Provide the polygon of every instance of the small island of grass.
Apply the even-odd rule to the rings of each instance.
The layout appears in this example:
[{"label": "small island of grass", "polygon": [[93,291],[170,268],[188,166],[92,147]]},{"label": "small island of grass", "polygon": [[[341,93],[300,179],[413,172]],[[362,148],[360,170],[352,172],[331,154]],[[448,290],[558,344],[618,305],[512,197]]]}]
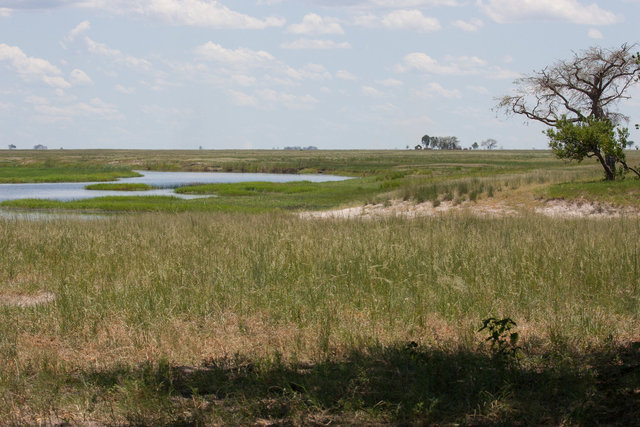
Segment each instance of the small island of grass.
[{"label": "small island of grass", "polygon": [[154,189],[155,187],[142,183],[99,183],[95,184],[90,184],[84,187],[89,190],[117,191],[148,191]]}]

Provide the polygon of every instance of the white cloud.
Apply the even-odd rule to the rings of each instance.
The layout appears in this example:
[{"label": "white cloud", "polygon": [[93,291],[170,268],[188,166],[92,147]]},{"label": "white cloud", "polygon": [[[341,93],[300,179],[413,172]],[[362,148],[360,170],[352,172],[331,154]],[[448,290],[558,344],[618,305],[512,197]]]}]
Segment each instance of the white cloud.
[{"label": "white cloud", "polygon": [[285,73],[290,77],[296,80],[327,80],[332,78],[331,74],[324,66],[317,64],[308,64],[303,67],[298,69],[295,69],[291,67],[287,67]]},{"label": "white cloud", "polygon": [[435,82],[431,82],[423,89],[416,92],[419,97],[430,99],[437,98],[441,98],[454,99],[461,98],[461,94],[458,89],[450,90],[446,89],[439,84]]},{"label": "white cloud", "polygon": [[377,98],[380,98],[384,96],[384,93],[375,88],[371,86],[362,86],[361,89],[361,93],[366,96]]},{"label": "white cloud", "polygon": [[231,98],[234,105],[241,106],[251,106],[255,107],[259,105],[257,99],[253,96],[238,91],[232,90],[228,90],[227,92]]},{"label": "white cloud", "polygon": [[399,87],[403,85],[403,82],[397,79],[389,78],[390,79],[380,80],[379,80],[375,82],[383,86],[390,87]]},{"label": "white cloud", "polygon": [[489,90],[486,87],[477,85],[470,85],[466,87],[476,93],[484,95],[489,94]]},{"label": "white cloud", "polygon": [[473,32],[483,27],[484,24],[482,20],[475,18],[473,18],[468,21],[458,20],[454,21],[452,25],[455,27],[468,32]]},{"label": "white cloud", "polygon": [[126,87],[119,84],[115,86],[116,91],[117,91],[124,94],[132,94],[137,90],[133,87]]},{"label": "white cloud", "polygon": [[245,48],[231,49],[227,49],[218,44],[209,41],[195,49],[196,54],[205,59],[223,63],[230,65],[239,65],[252,67],[257,66],[274,61],[275,59],[271,54],[265,51],[258,51]]},{"label": "white cloud", "polygon": [[470,56],[453,57],[449,56],[445,57],[446,63],[441,63],[435,59],[424,53],[416,52],[405,56],[403,60],[403,64],[397,67],[398,71],[404,72],[412,70],[434,74],[452,74],[456,75],[475,74],[479,72],[479,69],[487,65],[485,61],[475,56],[469,57]]},{"label": "white cloud", "polygon": [[40,121],[52,123],[59,122],[73,122],[74,119],[79,117],[84,118],[89,118],[93,117],[101,119],[114,120],[122,119],[123,115],[119,112],[115,106],[106,103],[98,98],[91,99],[90,102],[83,102],[61,105],[51,105],[48,100],[40,97],[29,97],[26,102],[33,104],[33,108],[36,113],[36,118]]},{"label": "white cloud", "polygon": [[286,22],[283,18],[269,17],[262,19],[254,17],[234,11],[214,0],[139,0],[135,1],[127,0],[85,0],[77,3],[82,7],[103,9],[113,13],[127,15],[133,13],[165,21],[175,25],[182,25],[197,26],[224,29],[264,29],[270,27],[282,27]]},{"label": "white cloud", "polygon": [[445,56],[443,63],[424,53],[416,52],[405,56],[402,63],[395,66],[395,70],[400,73],[414,71],[430,74],[445,75],[479,75],[493,79],[513,79],[518,78],[521,74],[496,66],[489,66],[485,60],[475,56],[462,56],[458,57],[450,56]]},{"label": "white cloud", "polygon": [[89,85],[93,84],[93,82],[91,78],[83,71],[78,69],[74,69],[71,73],[70,78],[71,83],[74,85]]},{"label": "white cloud", "polygon": [[264,89],[256,92],[261,101],[274,106],[281,105],[291,109],[309,109],[314,107],[312,106],[318,102],[314,97],[308,94],[300,96],[288,93],[280,92],[270,89]]},{"label": "white cloud", "polygon": [[103,43],[97,42],[88,37],[84,39],[88,49],[91,53],[112,58],[115,62],[122,63],[129,67],[145,71],[151,70],[152,66],[151,62],[143,58],[140,58],[125,54],[119,50],[110,47]]},{"label": "white cloud", "polygon": [[270,110],[280,107],[297,110],[304,109],[312,109],[315,104],[319,101],[309,94],[301,95],[297,95],[283,92],[279,92],[272,89],[262,89],[257,91],[252,96],[243,92],[232,90],[227,90],[228,95],[231,97],[233,103],[238,106],[247,106]]},{"label": "white cloud", "polygon": [[423,32],[427,32],[440,30],[441,26],[438,20],[432,17],[424,16],[422,12],[418,10],[404,10],[399,10],[393,11],[383,16],[378,16],[369,14],[356,17],[354,23],[357,25],[369,28],[383,27],[388,29],[401,30],[413,30]]},{"label": "white cloud", "polygon": [[[457,6],[460,4],[458,0],[350,0],[346,1],[336,0],[313,0],[314,3],[324,7],[334,7],[361,10],[372,9],[417,8],[445,6]],[[258,4],[277,4],[287,2],[292,2],[298,0],[259,0]]]},{"label": "white cloud", "polygon": [[90,22],[88,21],[83,21],[75,27],[69,32],[65,38],[65,42],[66,41],[70,42],[75,40],[79,35],[84,33],[90,29]]},{"label": "white cloud", "polygon": [[319,50],[338,49],[350,49],[351,45],[347,42],[336,42],[332,40],[314,39],[299,39],[292,42],[284,43],[279,46],[284,49],[315,49]]},{"label": "white cloud", "polygon": [[620,22],[622,18],[609,11],[602,9],[595,3],[585,6],[575,0],[478,0],[478,4],[490,18],[499,23],[505,23],[529,20],[543,21],[558,20],[587,25],[609,25]]},{"label": "white cloud", "polygon": [[231,77],[234,82],[240,86],[244,86],[245,87],[254,85],[257,83],[257,79],[255,77],[242,74],[238,74],[234,73]]},{"label": "white cloud", "polygon": [[27,56],[19,47],[0,44],[0,62],[5,62],[9,68],[13,70],[25,81],[41,81],[50,86],[58,88],[68,88],[72,85],[61,76],[62,72],[57,67],[46,60],[39,58]]},{"label": "white cloud", "polygon": [[325,18],[313,13],[311,13],[304,16],[302,22],[299,24],[292,24],[287,28],[287,32],[295,34],[314,35],[344,34],[344,31],[338,22],[330,18]]},{"label": "white cloud", "polygon": [[335,73],[335,77],[342,80],[354,81],[358,79],[357,78],[356,76],[350,72],[345,70],[339,70]]},{"label": "white cloud", "polygon": [[592,39],[602,39],[603,37],[603,36],[602,32],[597,29],[593,28],[592,28],[588,30],[588,37]]}]

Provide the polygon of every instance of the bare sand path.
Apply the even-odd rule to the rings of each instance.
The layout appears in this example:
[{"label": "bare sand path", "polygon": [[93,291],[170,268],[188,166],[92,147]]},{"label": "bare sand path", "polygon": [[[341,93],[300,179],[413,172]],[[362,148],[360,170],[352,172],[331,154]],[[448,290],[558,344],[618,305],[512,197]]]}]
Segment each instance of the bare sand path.
[{"label": "bare sand path", "polygon": [[311,211],[299,213],[302,218],[313,219],[333,218],[338,219],[367,219],[391,217],[405,217],[410,218],[426,216],[431,216],[448,213],[468,213],[474,215],[486,217],[497,217],[521,215],[530,212],[552,217],[569,217],[578,218],[582,217],[597,218],[640,217],[640,210],[632,207],[619,207],[581,200],[575,201],[570,201],[558,199],[552,200],[531,200],[527,202],[513,202],[497,199],[482,199],[476,202],[467,201],[455,204],[450,201],[441,202],[438,206],[434,206],[432,202],[414,203],[403,201],[393,201],[387,204],[372,204],[355,207],[325,211]]}]

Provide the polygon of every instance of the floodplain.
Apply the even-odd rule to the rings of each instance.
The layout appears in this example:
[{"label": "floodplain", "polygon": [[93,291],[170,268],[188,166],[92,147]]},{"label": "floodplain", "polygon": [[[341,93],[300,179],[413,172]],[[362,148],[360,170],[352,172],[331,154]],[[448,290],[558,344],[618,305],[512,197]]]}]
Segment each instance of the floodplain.
[{"label": "floodplain", "polygon": [[[598,164],[570,164],[554,159],[549,151],[326,151],[310,152],[256,151],[63,151],[47,152],[3,151],[3,179],[21,182],[41,176],[114,168],[124,175],[140,170],[294,173],[322,173],[349,176],[355,179],[323,183],[304,182],[211,184],[182,187],[180,193],[217,196],[191,200],[139,195],[72,201],[17,200],[0,203],[0,209],[12,211],[111,213],[91,221],[65,216],[42,221],[0,217],[0,386],[0,418],[8,424],[187,425],[449,424],[468,425],[544,425],[634,424],[640,415],[640,219],[632,214],[615,217],[552,217],[536,213],[536,208],[556,199],[637,209],[636,194],[640,182],[630,178],[604,186]],[[455,205],[463,208],[424,216],[387,215],[374,218],[309,217],[306,212],[375,205],[392,207],[399,202],[428,206]],[[473,205],[494,203],[512,208],[514,215],[479,215]],[[630,151],[629,162],[638,164],[640,156]]]}]

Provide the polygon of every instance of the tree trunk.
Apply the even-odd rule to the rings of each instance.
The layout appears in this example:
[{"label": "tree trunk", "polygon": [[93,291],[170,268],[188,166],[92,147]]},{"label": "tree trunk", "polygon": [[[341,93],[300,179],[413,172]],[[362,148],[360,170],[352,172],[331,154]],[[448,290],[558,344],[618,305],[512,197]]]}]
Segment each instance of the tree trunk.
[{"label": "tree trunk", "polygon": [[595,155],[598,159],[602,166],[605,172],[605,179],[608,180],[615,180],[615,159],[614,161],[614,165],[613,169],[609,167],[608,160],[609,159],[605,160],[605,159],[599,151],[599,150],[595,151]]}]

